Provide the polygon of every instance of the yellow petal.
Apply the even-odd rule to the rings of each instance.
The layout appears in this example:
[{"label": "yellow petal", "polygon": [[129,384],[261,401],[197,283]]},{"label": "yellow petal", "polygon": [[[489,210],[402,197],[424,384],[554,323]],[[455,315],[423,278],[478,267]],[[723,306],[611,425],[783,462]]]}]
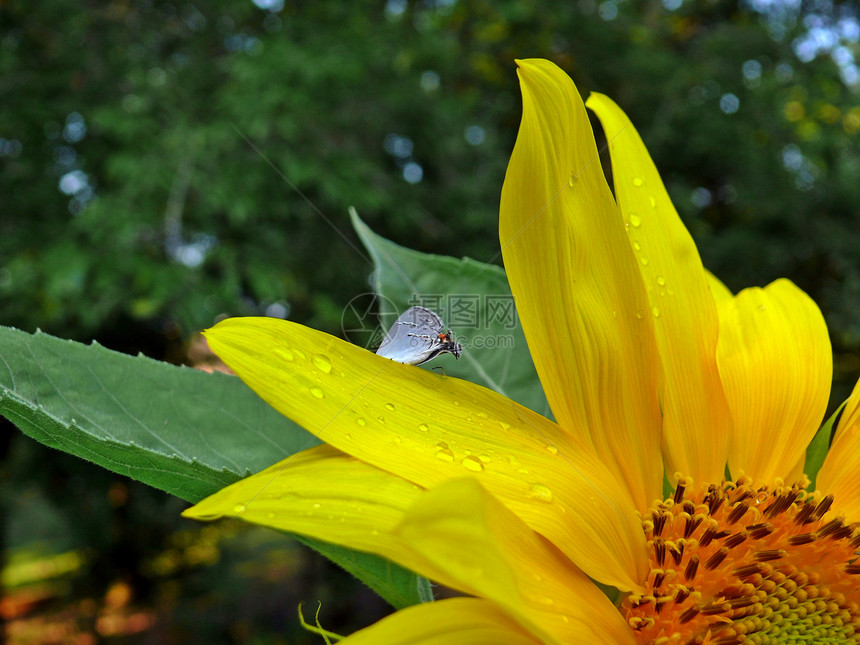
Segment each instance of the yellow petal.
[{"label": "yellow petal", "polygon": [[716,276],[706,269],[705,272],[710,290],[715,302],[719,303],[725,300],[731,299],[733,295],[731,292]]},{"label": "yellow petal", "polygon": [[584,445],[591,441],[599,454],[626,485],[640,511],[662,494],[663,469],[659,448],[660,422],[656,391],[658,365],[650,306],[624,230],[622,219],[606,183],[584,105],[571,79],[552,63],[542,60],[518,61],[523,101],[523,117],[502,190],[500,213],[500,240],[506,270],[536,369],[557,422]]},{"label": "yellow petal", "polygon": [[816,481],[818,489],[824,493],[834,495],[835,500],[834,509],[845,514],[849,522],[860,522],[860,381],[859,379],[844,408],[832,443]]},{"label": "yellow petal", "polygon": [[663,414],[663,443],[668,472],[682,472],[700,483],[720,481],[723,475],[731,421],[716,362],[716,349],[719,331],[718,315],[705,272],[693,241],[677,214],[653,162],[635,128],[620,108],[604,95],[592,94],[586,104],[600,119],[608,141],[613,172],[615,194],[624,216],[630,246],[634,250],[649,299],[647,310],[654,322],[662,369],[660,401]]},{"label": "yellow petal", "polygon": [[621,614],[602,592],[558,550],[540,537],[473,479],[461,479],[447,482],[427,492],[407,513],[397,532],[412,548],[429,562],[458,580],[458,587],[474,595],[492,600],[546,643],[634,643],[632,634]]},{"label": "yellow petal", "polygon": [[[403,518],[405,511],[424,492],[421,487],[342,453],[324,444],[304,451],[221,490],[184,512],[185,517],[201,520],[212,520],[224,517],[234,517],[248,522],[319,539],[362,551],[373,552],[408,566],[415,564],[410,550],[399,540],[386,537]],[[445,578],[446,585],[454,581]]]},{"label": "yellow petal", "polygon": [[343,645],[541,645],[540,641],[528,634],[498,607],[487,601],[475,598],[454,598],[445,600],[413,606],[395,613],[339,642]]},{"label": "yellow petal", "polygon": [[720,302],[721,333],[718,348],[719,367],[735,426],[729,452],[729,464],[733,477],[741,471],[756,479],[771,483],[776,478],[786,478],[805,453],[806,448],[820,425],[828,402],[832,373],[832,353],[826,325],[818,308],[808,296],[788,280],[780,279],[763,288],[745,289],[732,299]]},{"label": "yellow petal", "polygon": [[426,488],[451,478],[474,475],[528,524],[558,546],[592,577],[625,590],[637,587],[648,571],[642,528],[626,491],[593,453],[575,444],[555,423],[490,390],[468,382],[389,360],[329,335],[286,321],[268,318],[228,318],[205,333],[212,350],[269,404],[326,442],[344,452]]}]

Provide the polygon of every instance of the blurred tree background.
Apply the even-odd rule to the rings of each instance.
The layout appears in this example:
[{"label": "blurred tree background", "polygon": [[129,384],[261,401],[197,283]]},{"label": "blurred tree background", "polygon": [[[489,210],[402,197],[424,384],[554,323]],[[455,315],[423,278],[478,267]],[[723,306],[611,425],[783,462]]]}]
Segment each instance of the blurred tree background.
[{"label": "blurred tree background", "polygon": [[[843,400],[860,371],[860,29],[856,2],[781,0],[547,1],[416,0],[291,2],[284,0],[0,2],[0,323],[185,363],[193,334],[221,315],[274,315],[340,334],[342,309],[352,297],[367,291],[371,265],[348,223],[350,204],[379,234],[421,251],[498,261],[497,204],[520,113],[514,58],[547,57],[569,72],[585,96],[594,89],[615,98],[635,122],[708,266],[734,290],[788,276],[817,300],[828,322],[836,355],[833,402]],[[231,526],[201,527],[179,520],[179,501],[35,444],[6,423],[0,437],[5,592],[0,607],[9,642],[319,642],[292,626],[298,601],[323,599],[323,626],[345,632],[376,620],[387,609],[337,571],[281,536]]]}]

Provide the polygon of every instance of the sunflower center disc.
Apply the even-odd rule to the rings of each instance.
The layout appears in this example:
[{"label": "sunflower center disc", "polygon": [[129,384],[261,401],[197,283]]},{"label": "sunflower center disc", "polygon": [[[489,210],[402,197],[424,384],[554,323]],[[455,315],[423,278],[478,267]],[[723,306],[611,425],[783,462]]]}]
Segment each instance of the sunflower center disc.
[{"label": "sunflower center disc", "polygon": [[860,643],[860,564],[857,553],[860,543],[860,524],[848,525],[830,509],[834,498],[806,491],[803,483],[788,486],[760,487],[743,478],[708,487],[706,491],[685,495],[693,482],[681,480],[673,497],[650,508],[643,519],[651,566],[646,593],[628,595],[620,607],[640,643],[766,644],[789,643]]}]

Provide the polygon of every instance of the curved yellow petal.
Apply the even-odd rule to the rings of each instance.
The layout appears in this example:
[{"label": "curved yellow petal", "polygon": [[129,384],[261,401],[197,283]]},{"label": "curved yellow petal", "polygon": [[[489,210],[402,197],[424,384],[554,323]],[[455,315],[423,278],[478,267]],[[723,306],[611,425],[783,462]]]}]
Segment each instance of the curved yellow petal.
[{"label": "curved yellow petal", "polygon": [[668,473],[680,472],[700,483],[720,481],[723,476],[731,421],[716,362],[719,322],[714,300],[694,242],[678,216],[653,162],[635,128],[621,109],[607,97],[592,93],[586,105],[597,114],[608,140],[613,173],[615,195],[624,217],[630,246],[635,253],[649,299],[646,311],[654,322],[662,369],[660,400],[663,414],[663,444]]},{"label": "curved yellow petal", "polygon": [[632,633],[618,610],[600,590],[558,550],[534,532],[473,479],[461,479],[447,482],[427,492],[407,513],[397,532],[409,546],[433,564],[458,580],[458,587],[474,595],[492,600],[547,643],[635,643]]},{"label": "curved yellow petal", "polygon": [[[402,521],[405,512],[424,492],[421,487],[325,445],[304,451],[221,490],[185,511],[182,516],[205,521],[226,517],[234,517],[248,522],[319,539],[358,550],[376,553],[409,567],[415,565],[413,554],[400,540],[390,538],[392,530]],[[453,584],[453,579],[443,578],[445,584]]]},{"label": "curved yellow petal", "polygon": [[637,507],[642,510],[662,494],[663,471],[660,450],[660,419],[656,393],[658,363],[648,300],[624,230],[622,219],[603,175],[591,127],[581,99],[571,79],[556,66],[545,60],[518,61],[523,101],[523,117],[502,190],[500,213],[500,240],[505,267],[535,366],[558,424],[585,444],[590,443],[629,489]]},{"label": "curved yellow petal", "polygon": [[712,273],[709,270],[705,269],[706,278],[715,302],[719,303],[725,300],[731,299],[733,295],[727,286]]},{"label": "curved yellow petal", "polygon": [[[561,552],[527,526],[472,478],[452,480],[428,491],[328,446],[317,446],[228,487],[187,510],[183,516],[204,520],[230,517],[339,544],[343,546],[380,555],[447,586],[496,602],[530,631],[549,641],[570,642],[570,637],[590,634],[600,642],[619,642],[628,629],[620,614],[596,586]],[[618,634],[608,641],[602,636]]]},{"label": "curved yellow petal", "polygon": [[818,489],[824,493],[834,495],[835,500],[834,509],[845,514],[849,522],[860,522],[860,380],[858,381],[844,408],[831,446],[816,479]]},{"label": "curved yellow petal", "polygon": [[339,642],[343,645],[541,645],[540,641],[527,633],[500,609],[491,602],[475,598],[453,598],[445,600],[417,605],[399,611]]},{"label": "curved yellow petal", "polygon": [[593,578],[623,589],[636,588],[647,573],[645,543],[638,517],[626,491],[592,452],[576,444],[555,423],[492,391],[472,383],[392,361],[324,333],[291,322],[268,318],[236,318],[223,321],[205,333],[211,348],[264,400],[331,446],[426,488],[455,477],[475,476],[529,525],[553,542]]},{"label": "curved yellow petal", "polygon": [[790,476],[795,465],[804,457],[806,448],[820,425],[828,402],[832,373],[832,352],[825,322],[816,304],[801,290],[788,280],[780,279],[765,287],[745,289],[732,299],[720,302],[720,336],[717,355],[723,383],[734,421],[734,431],[729,449],[729,466],[734,477],[741,471],[755,479],[767,482]]}]

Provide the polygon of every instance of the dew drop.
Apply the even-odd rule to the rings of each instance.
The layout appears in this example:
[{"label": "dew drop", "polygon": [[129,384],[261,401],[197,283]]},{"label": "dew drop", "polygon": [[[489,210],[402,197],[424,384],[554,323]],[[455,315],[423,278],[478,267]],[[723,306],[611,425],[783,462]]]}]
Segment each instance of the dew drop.
[{"label": "dew drop", "polygon": [[390,411],[394,411],[395,410],[395,406],[391,403],[386,403],[384,407]]},{"label": "dew drop", "polygon": [[366,420],[362,417],[358,416],[360,417],[357,417],[356,421],[358,425],[363,427],[366,426]]},{"label": "dew drop", "polygon": [[462,465],[467,469],[474,472],[479,472],[483,471],[484,467],[483,463],[476,457],[472,456],[468,456],[462,460]]},{"label": "dew drop", "polygon": [[559,453],[558,448],[554,445],[550,444],[546,446],[546,450],[551,454],[555,456]]},{"label": "dew drop", "polygon": [[477,414],[478,417],[483,419],[487,419],[488,418],[488,414],[486,412],[482,411],[478,411]]},{"label": "dew drop", "polygon": [[654,196],[650,196],[649,198],[649,202],[652,208],[656,208],[657,202],[655,197]]},{"label": "dew drop", "polygon": [[645,318],[644,317],[645,314],[643,310],[637,310],[635,316],[639,319]]},{"label": "dew drop", "polygon": [[301,359],[306,359],[306,357],[305,353],[301,350],[297,348],[294,351],[295,355]]},{"label": "dew drop", "polygon": [[452,401],[452,402],[454,406],[461,406],[461,403],[459,401],[455,400]]},{"label": "dew drop", "polygon": [[640,261],[643,266],[647,266],[649,262],[648,258],[644,257],[640,258]]},{"label": "dew drop", "polygon": [[281,348],[277,348],[272,351],[275,355],[284,360],[292,362],[296,356],[292,352],[286,349]]},{"label": "dew drop", "polygon": [[552,502],[553,495],[551,490],[546,486],[542,484],[531,484],[529,490],[529,496],[532,498],[542,502],[548,503]]},{"label": "dew drop", "polygon": [[575,173],[571,173],[569,177],[569,186],[573,187],[577,180]]},{"label": "dew drop", "polygon": [[323,399],[324,397],[324,393],[322,389],[318,386],[312,386],[311,388],[310,386],[310,391],[313,396],[319,399]]},{"label": "dew drop", "polygon": [[641,249],[641,245],[638,241],[634,241],[633,243],[633,247],[635,251],[640,251]]},{"label": "dew drop", "polygon": [[635,213],[631,213],[629,216],[629,220],[631,227],[638,228],[642,223],[641,216]]},{"label": "dew drop", "polygon": [[312,359],[313,365],[322,372],[327,374],[331,372],[332,368],[331,362],[329,358],[323,355],[319,354],[315,354]]},{"label": "dew drop", "polygon": [[490,456],[484,455],[478,455],[479,460],[484,463],[489,463],[491,460]]},{"label": "dew drop", "polygon": [[653,307],[652,309],[652,313],[654,316],[655,317],[660,317],[660,309],[657,307]]},{"label": "dew drop", "polygon": [[423,432],[427,432],[429,431],[429,427],[427,424],[423,423],[422,423],[418,425],[418,429]]},{"label": "dew drop", "polygon": [[453,452],[449,449],[445,448],[440,448],[436,453],[436,457],[441,460],[450,463],[454,461],[454,456]]},{"label": "dew drop", "polygon": [[657,284],[661,286],[665,286],[666,282],[665,278],[661,275],[657,275],[656,280]]},{"label": "dew drop", "polygon": [[377,417],[377,419],[379,422],[384,424],[385,423],[385,419],[383,415],[382,417],[381,415]]},{"label": "dew drop", "polygon": [[242,513],[247,509],[247,505],[243,503],[242,503],[235,505],[232,510],[234,514],[235,513],[238,514]]},{"label": "dew drop", "polygon": [[271,512],[267,513],[267,517],[270,521],[271,520],[275,518],[275,514],[274,512]]},{"label": "dew drop", "polygon": [[503,431],[507,431],[511,429],[512,426],[506,422],[500,421],[499,423]]},{"label": "dew drop", "polygon": [[635,177],[632,181],[634,186],[641,187],[644,183],[644,182],[643,178],[639,177]]}]

